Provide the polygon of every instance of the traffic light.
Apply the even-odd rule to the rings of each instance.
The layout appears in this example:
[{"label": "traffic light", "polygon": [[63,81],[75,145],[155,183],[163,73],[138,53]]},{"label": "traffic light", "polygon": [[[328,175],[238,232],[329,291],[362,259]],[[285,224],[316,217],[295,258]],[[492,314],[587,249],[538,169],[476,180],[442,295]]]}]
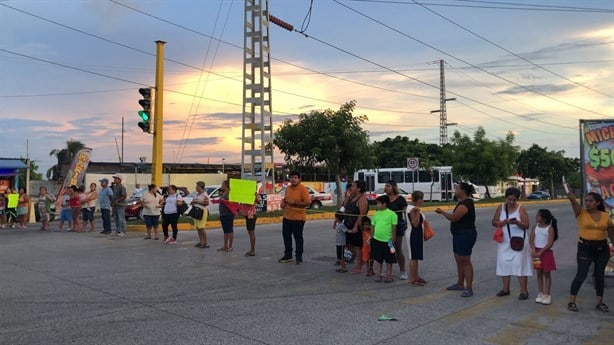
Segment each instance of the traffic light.
[{"label": "traffic light", "polygon": [[139,100],[138,104],[139,103],[143,109],[138,112],[138,114],[141,120],[138,125],[144,133],[145,132],[150,133],[151,127],[151,104],[152,104],[151,100],[152,88],[139,88],[138,92],[142,95],[143,99]]}]

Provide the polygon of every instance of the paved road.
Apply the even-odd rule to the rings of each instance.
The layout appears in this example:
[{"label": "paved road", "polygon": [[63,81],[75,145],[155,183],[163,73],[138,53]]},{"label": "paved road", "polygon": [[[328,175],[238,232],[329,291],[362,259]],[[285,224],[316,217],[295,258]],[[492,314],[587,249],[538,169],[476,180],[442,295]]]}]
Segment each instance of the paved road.
[{"label": "paved road", "polygon": [[[451,252],[451,237],[441,216],[427,213],[438,236],[426,244],[425,261],[421,264],[422,276],[430,282],[424,287],[409,286],[405,281],[396,280],[391,284],[374,283],[372,277],[334,273],[334,244],[330,221],[309,221],[305,229],[306,249],[303,266],[276,263],[282,252],[281,230],[278,224],[258,226],[257,257],[245,257],[247,238],[244,228],[236,228],[235,251],[229,254],[215,251],[222,239],[221,229],[212,229],[208,233],[213,248],[205,249],[192,248],[197,236],[193,231],[181,232],[178,245],[163,245],[158,241],[142,240],[143,233],[130,233],[124,239],[96,234],[41,233],[31,225],[29,230],[0,230],[0,344],[408,344],[610,344],[614,336],[614,313],[605,314],[594,310],[593,284],[585,283],[578,299],[579,313],[566,311],[566,297],[575,269],[575,249],[576,229],[568,204],[542,204],[550,209],[560,220],[561,239],[555,244],[555,254],[559,268],[553,275],[553,305],[543,306],[532,302],[536,295],[535,279],[530,279],[530,301],[517,301],[518,283],[513,279],[511,296],[500,298],[494,296],[500,288],[500,280],[494,273],[496,250],[489,223],[494,209],[478,209],[479,237],[474,252],[476,277],[474,298],[460,298],[458,293],[445,291],[445,287],[455,281],[455,268]],[[604,300],[614,307],[614,282],[609,278]],[[398,321],[376,321],[382,313],[395,317]],[[538,206],[532,204],[529,208],[532,219]]]}]

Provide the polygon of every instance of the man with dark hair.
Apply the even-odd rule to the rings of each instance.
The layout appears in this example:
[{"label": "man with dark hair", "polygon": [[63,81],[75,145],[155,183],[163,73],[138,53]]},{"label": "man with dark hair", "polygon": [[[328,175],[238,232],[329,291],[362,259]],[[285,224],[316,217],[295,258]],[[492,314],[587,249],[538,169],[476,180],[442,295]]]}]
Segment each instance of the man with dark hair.
[{"label": "man with dark hair", "polygon": [[284,198],[281,203],[281,207],[284,209],[284,213],[282,223],[282,232],[284,244],[284,255],[278,262],[283,263],[292,262],[292,237],[294,237],[296,248],[296,265],[302,264],[303,244],[303,230],[306,219],[306,209],[311,203],[311,197],[306,187],[301,184],[301,177],[299,172],[294,171],[290,173],[290,184],[286,189]]}]

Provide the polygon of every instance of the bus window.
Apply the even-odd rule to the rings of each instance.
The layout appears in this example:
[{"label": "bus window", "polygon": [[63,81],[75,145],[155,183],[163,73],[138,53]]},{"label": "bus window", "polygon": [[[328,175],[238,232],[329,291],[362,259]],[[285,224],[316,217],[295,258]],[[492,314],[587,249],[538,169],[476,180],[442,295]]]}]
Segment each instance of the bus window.
[{"label": "bus window", "polygon": [[432,173],[433,182],[439,182],[439,170],[433,170]]},{"label": "bus window", "polygon": [[391,179],[398,184],[399,183],[404,183],[404,172],[402,171],[392,171],[391,174]]},{"label": "bus window", "polygon": [[415,172],[413,171],[405,171],[405,182],[408,183],[412,183],[417,182],[415,179]]},{"label": "bus window", "polygon": [[378,184],[379,183],[385,183],[391,179],[390,176],[390,172],[383,172],[379,171],[377,175]]},{"label": "bus window", "polygon": [[365,174],[362,172],[360,172],[359,171],[357,180],[361,181],[365,181]]},{"label": "bus window", "polygon": [[430,183],[432,182],[432,178],[430,172],[425,170],[419,170],[418,175],[418,181],[422,183]]}]

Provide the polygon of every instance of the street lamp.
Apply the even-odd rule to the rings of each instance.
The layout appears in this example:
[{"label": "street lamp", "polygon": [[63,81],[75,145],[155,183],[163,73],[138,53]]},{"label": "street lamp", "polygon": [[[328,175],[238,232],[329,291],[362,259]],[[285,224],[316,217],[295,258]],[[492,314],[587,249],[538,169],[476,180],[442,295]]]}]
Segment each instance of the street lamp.
[{"label": "street lamp", "polygon": [[225,158],[220,159],[222,160],[222,174],[224,174],[225,166],[224,167],[225,162]]}]

